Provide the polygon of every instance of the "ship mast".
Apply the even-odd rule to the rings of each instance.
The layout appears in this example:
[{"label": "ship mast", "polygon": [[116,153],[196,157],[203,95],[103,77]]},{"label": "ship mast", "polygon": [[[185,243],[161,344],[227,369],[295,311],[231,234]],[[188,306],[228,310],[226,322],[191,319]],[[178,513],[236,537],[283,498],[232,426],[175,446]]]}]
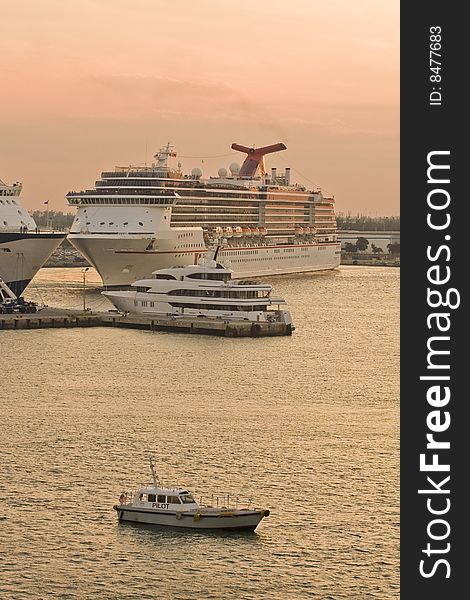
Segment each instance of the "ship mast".
[{"label": "ship mast", "polygon": [[157,473],[156,468],[155,457],[153,456],[149,456],[150,467],[152,476],[153,483],[155,487],[160,487],[160,482]]},{"label": "ship mast", "polygon": [[168,158],[177,156],[173,146],[168,142],[166,146],[162,147],[154,156],[157,161],[155,164],[155,169],[164,171],[168,170]]}]

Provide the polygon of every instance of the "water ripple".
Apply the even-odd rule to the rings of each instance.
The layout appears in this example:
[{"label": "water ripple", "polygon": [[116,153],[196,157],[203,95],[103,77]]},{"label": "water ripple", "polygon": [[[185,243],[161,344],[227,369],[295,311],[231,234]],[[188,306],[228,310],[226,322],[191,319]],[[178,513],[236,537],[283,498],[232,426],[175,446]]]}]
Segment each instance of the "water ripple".
[{"label": "water ripple", "polygon": [[[0,484],[0,595],[17,600],[42,598],[145,600],[159,596],[174,600],[210,600],[390,599],[399,597],[398,564],[398,293],[398,269],[350,267],[333,273],[273,278],[277,292],[288,298],[297,328],[292,338],[254,339],[226,339],[111,329],[80,329],[1,332],[0,342],[16,360],[3,361],[0,374],[2,422],[2,480]],[[229,491],[232,497],[249,497],[272,512],[253,534],[184,533],[118,523],[112,507],[121,491],[148,481],[146,450],[156,451],[163,481],[187,486],[208,499],[212,491]],[[43,268],[35,284],[48,304],[81,305],[80,270]],[[89,302],[102,302],[96,286],[88,292]]]}]

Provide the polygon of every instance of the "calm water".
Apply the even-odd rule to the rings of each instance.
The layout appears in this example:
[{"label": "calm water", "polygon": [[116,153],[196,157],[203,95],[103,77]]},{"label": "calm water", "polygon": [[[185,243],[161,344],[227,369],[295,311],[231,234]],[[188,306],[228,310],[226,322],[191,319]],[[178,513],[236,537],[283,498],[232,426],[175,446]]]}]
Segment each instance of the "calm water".
[{"label": "calm water", "polygon": [[[288,299],[297,329],[290,338],[234,339],[113,329],[71,329],[0,332],[2,473],[0,481],[0,596],[9,599],[165,599],[172,600],[241,599],[398,599],[399,504],[398,491],[399,269],[344,267],[334,273],[273,277],[276,291]],[[206,491],[228,491],[272,510],[254,534],[223,534],[183,533],[118,523],[112,507],[121,491],[149,481],[148,451],[156,453],[163,482],[187,486],[199,496]],[[42,269],[27,296],[54,306],[80,307],[83,301],[80,269]],[[93,271],[87,274],[87,304],[103,311],[108,308],[97,287],[99,279]]]}]

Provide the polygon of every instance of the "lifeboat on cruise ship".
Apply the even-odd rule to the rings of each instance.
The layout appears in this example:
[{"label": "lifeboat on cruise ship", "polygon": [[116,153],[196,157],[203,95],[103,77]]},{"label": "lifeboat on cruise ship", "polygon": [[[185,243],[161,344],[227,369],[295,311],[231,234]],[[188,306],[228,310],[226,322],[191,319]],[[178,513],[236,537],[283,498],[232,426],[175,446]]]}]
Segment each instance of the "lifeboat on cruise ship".
[{"label": "lifeboat on cruise ship", "polygon": [[223,228],[219,226],[217,226],[216,228],[215,226],[214,232],[216,236],[222,236],[223,234]]},{"label": "lifeboat on cruise ship", "polygon": [[295,234],[298,235],[302,235],[306,232],[305,231],[303,227],[296,227],[295,230]]},{"label": "lifeboat on cruise ship", "polygon": [[225,227],[223,230],[223,232],[224,236],[228,238],[233,236],[233,228],[231,227]]},{"label": "lifeboat on cruise ship", "polygon": [[233,236],[238,238],[242,237],[243,233],[242,227],[236,226],[233,231]]},{"label": "lifeboat on cruise ship", "polygon": [[250,227],[242,227],[242,230],[243,236],[247,237],[251,237],[253,235],[252,230]]},{"label": "lifeboat on cruise ship", "polygon": [[266,227],[263,227],[259,228],[259,233],[262,237],[263,236],[267,235],[268,232]]},{"label": "lifeboat on cruise ship", "polygon": [[260,235],[260,231],[258,227],[253,227],[255,228],[251,228],[251,235],[254,236],[258,236]]}]

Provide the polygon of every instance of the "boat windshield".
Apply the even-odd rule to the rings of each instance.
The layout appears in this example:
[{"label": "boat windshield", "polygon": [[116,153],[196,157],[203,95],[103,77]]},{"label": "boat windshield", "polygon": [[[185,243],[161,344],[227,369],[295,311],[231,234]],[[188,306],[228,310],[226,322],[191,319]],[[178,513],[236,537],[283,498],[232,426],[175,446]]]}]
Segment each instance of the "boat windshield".
[{"label": "boat windshield", "polygon": [[211,280],[215,280],[227,282],[230,278],[230,273],[228,272],[217,273],[211,272],[194,272],[196,273],[191,273],[186,276],[192,279]]},{"label": "boat windshield", "polygon": [[188,495],[186,495],[180,496],[181,501],[184,503],[193,503],[195,502],[193,498],[189,493]]}]

